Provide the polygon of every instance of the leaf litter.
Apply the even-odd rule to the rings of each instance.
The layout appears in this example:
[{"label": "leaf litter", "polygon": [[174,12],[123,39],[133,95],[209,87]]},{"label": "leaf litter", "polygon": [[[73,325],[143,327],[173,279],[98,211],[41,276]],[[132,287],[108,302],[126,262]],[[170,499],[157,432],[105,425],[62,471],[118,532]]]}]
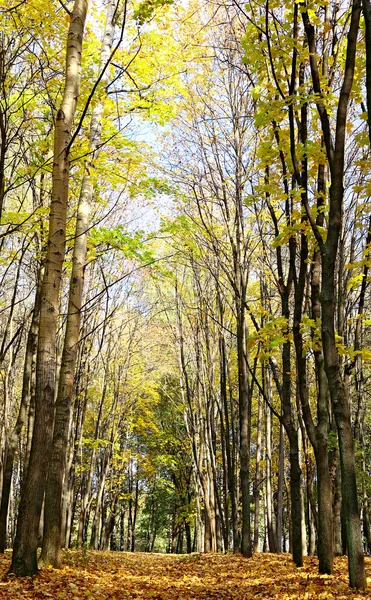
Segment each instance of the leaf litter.
[{"label": "leaf litter", "polygon": [[[309,557],[304,559],[304,567],[297,569],[288,554],[258,553],[248,560],[239,555],[205,554],[175,555],[117,552],[102,552],[69,550],[64,552],[64,567],[59,570],[41,567],[39,576],[22,578],[6,575],[10,564],[10,552],[0,555],[0,600],[7,600],[115,600],[226,600],[269,600],[341,600],[371,598],[371,590],[363,592],[352,590],[348,587],[347,561],[345,557],[335,559],[334,576],[319,575],[317,571],[318,562],[316,558]],[[371,589],[371,559],[366,557],[366,572],[369,577],[368,584]]]}]

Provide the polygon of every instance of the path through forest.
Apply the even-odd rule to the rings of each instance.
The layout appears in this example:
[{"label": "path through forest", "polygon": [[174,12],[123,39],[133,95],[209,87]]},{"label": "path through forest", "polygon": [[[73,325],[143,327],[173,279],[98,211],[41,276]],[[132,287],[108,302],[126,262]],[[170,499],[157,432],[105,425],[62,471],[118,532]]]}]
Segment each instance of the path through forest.
[{"label": "path through forest", "polygon": [[[0,600],[40,600],[44,599],[67,600],[123,600],[169,599],[186,600],[220,600],[229,599],[248,600],[252,599],[293,600],[297,598],[330,600],[371,598],[371,593],[350,590],[348,586],[347,563],[345,558],[336,559],[334,576],[320,576],[317,572],[317,558],[306,558],[302,568],[296,569],[288,554],[257,553],[250,559],[245,559],[240,556],[214,554],[170,555],[137,553],[89,552],[83,551],[67,551],[64,556],[64,568],[60,570],[43,568],[39,576],[19,579],[6,575],[10,562],[9,552],[0,557],[1,573]],[[366,559],[366,574],[371,578],[371,559]]]}]

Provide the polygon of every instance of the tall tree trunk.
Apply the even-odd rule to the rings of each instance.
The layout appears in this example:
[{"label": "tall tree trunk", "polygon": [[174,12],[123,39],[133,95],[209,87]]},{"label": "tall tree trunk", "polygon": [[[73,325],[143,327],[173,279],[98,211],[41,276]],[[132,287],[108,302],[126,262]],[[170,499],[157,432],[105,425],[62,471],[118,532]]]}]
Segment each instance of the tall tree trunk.
[{"label": "tall tree trunk", "polygon": [[[266,498],[267,530],[269,551],[274,553],[277,552],[276,537],[276,530],[274,518],[273,498],[272,463],[272,416],[270,407],[268,405],[266,408]],[[269,374],[264,366],[262,367],[263,373],[262,379],[265,393],[270,401],[271,398],[271,390]]]},{"label": "tall tree trunk", "polygon": [[[293,559],[297,566],[302,566],[303,561],[302,552],[301,507],[301,472],[299,455],[298,434],[292,401],[291,364],[290,317],[290,296],[294,279],[296,260],[296,240],[291,236],[288,243],[289,261],[289,267],[287,277],[284,272],[281,245],[276,246],[276,255],[278,275],[278,288],[281,299],[281,313],[286,322],[282,332],[285,339],[282,349],[282,385],[279,381],[274,364],[270,364],[281,402],[281,421],[287,435],[289,443],[291,509],[291,521],[292,532],[291,536]],[[286,196],[285,207],[285,224],[290,228],[292,220],[286,161],[284,154],[281,150],[280,157],[282,167],[283,183]],[[271,203],[269,192],[266,192],[266,203],[273,223],[276,236],[280,233],[278,219]],[[291,134],[293,130],[292,122],[293,117],[291,104],[288,112],[290,116]],[[270,173],[268,165],[266,169],[265,180],[268,185]],[[275,136],[278,144],[280,144],[279,131],[275,129]]]},{"label": "tall tree trunk", "polygon": [[27,409],[29,404],[31,392],[32,363],[37,347],[37,336],[39,320],[40,302],[40,282],[41,270],[40,268],[33,313],[27,339],[24,364],[21,402],[16,423],[12,432],[8,443],[3,474],[3,481],[0,512],[0,552],[4,552],[6,545],[6,527],[9,499],[13,470],[13,465],[21,431],[25,422],[27,415]]},{"label": "tall tree trunk", "polygon": [[[92,499],[91,496],[91,490],[97,457],[97,448],[93,446],[90,462],[90,467],[89,472],[86,478],[85,485],[82,495],[78,527],[78,532],[77,545],[79,549],[82,545],[85,537],[85,531],[90,504]],[[105,364],[103,385],[95,429],[95,440],[99,439],[99,435],[101,428],[101,424],[104,404],[106,397],[108,382],[107,380],[108,376],[108,365]],[[87,390],[86,392],[86,400],[87,398]]]},{"label": "tall tree trunk", "polygon": [[259,393],[258,402],[257,431],[256,460],[255,486],[254,487],[254,552],[259,552],[259,533],[260,509],[261,475],[261,457],[262,435],[263,406],[261,395]]},{"label": "tall tree trunk", "polygon": [[240,438],[240,473],[242,504],[241,543],[241,552],[243,556],[250,557],[252,553],[251,544],[250,517],[250,440],[249,405],[250,399],[247,366],[246,349],[246,332],[244,312],[241,308],[238,315],[237,336],[238,370],[239,402]]},{"label": "tall tree trunk", "polygon": [[[307,37],[314,94],[318,96],[317,104],[331,176],[329,211],[326,242],[311,220],[311,225],[321,251],[322,271],[321,299],[322,315],[322,337],[324,360],[330,395],[338,432],[342,481],[342,498],[348,548],[348,563],[350,586],[361,590],[367,587],[365,573],[360,522],[358,508],[355,461],[349,402],[341,371],[339,356],[337,351],[335,331],[335,270],[344,203],[345,140],[348,106],[353,83],[361,6],[360,0],[353,0],[348,36],[344,76],[339,96],[336,120],[335,144],[332,139],[328,113],[321,99],[322,95],[316,52],[315,30],[306,11],[301,13]],[[311,218],[309,209],[307,218]]]},{"label": "tall tree trunk", "polygon": [[66,58],[66,73],[63,100],[57,115],[55,127],[52,187],[47,253],[45,263],[45,273],[42,285],[36,378],[36,403],[35,420],[30,459],[26,477],[22,487],[16,535],[11,566],[9,572],[21,576],[31,576],[38,572],[37,561],[38,528],[42,505],[53,433],[55,384],[56,370],[56,341],[59,301],[59,294],[65,249],[67,208],[70,165],[70,150],[69,145],[80,86],[81,57],[82,43],[88,4],[88,0],[75,0],[71,17],[68,35]]},{"label": "tall tree trunk", "polygon": [[195,531],[196,539],[196,552],[202,552],[204,548],[204,533],[202,517],[201,510],[201,493],[199,479],[197,473],[194,473],[195,485],[196,516],[195,523],[196,533]]},{"label": "tall tree trunk", "polygon": [[104,495],[106,478],[107,478],[110,466],[111,456],[111,445],[105,452],[102,462],[101,474],[98,486],[98,490],[95,509],[93,519],[91,534],[90,545],[90,549],[95,549],[96,551],[99,547],[100,531],[99,529],[101,518],[102,511],[103,497]]},{"label": "tall tree trunk", "polygon": [[[322,349],[314,349],[317,380],[318,395],[317,404],[317,426],[315,426],[312,417],[309,400],[309,393],[307,381],[307,362],[303,346],[303,339],[301,331],[302,310],[304,297],[307,268],[308,250],[306,237],[303,233],[301,237],[300,270],[295,289],[294,333],[298,379],[298,388],[305,427],[314,450],[316,460],[318,480],[318,513],[319,529],[318,544],[319,572],[331,574],[333,570],[333,539],[332,516],[332,487],[329,467],[328,452],[328,433],[329,429],[328,404],[328,387],[323,365]],[[321,310],[319,298],[320,272],[320,256],[317,250],[312,261],[311,285],[312,318],[319,327],[321,320]],[[318,214],[317,225],[323,225],[323,213],[321,209],[324,201],[325,187],[324,169],[320,166],[318,179],[319,183]]]},{"label": "tall tree trunk", "polygon": [[342,511],[341,507],[342,503],[341,498],[341,478],[340,465],[338,461],[336,461],[335,466],[335,475],[333,485],[334,489],[333,500],[333,517],[334,539],[334,552],[335,556],[342,556],[346,551],[346,547],[343,553],[342,532]]},{"label": "tall tree trunk", "polygon": [[[292,546],[293,560],[298,567],[303,565],[302,546],[301,511],[301,492],[302,474],[300,463],[298,433],[297,426],[294,419],[291,395],[291,375],[290,340],[284,342],[282,353],[282,367],[283,371],[282,392],[282,421],[286,431],[289,440],[290,478],[291,510],[292,540]],[[286,289],[282,297],[282,314],[286,317],[288,325],[289,316],[288,295],[288,290]]]},{"label": "tall tree trunk", "polygon": [[235,476],[232,455],[233,450],[231,446],[230,423],[230,419],[228,406],[227,383],[227,372],[228,368],[226,354],[225,340],[223,334],[221,334],[220,343],[221,394],[222,402],[222,412],[224,413],[225,425],[224,429],[225,445],[225,451],[227,462],[227,475],[229,496],[231,504],[232,527],[233,543],[233,550],[236,554],[238,550],[238,514],[236,498],[236,493]]},{"label": "tall tree trunk", "polygon": [[307,493],[308,501],[307,505],[308,525],[308,556],[314,556],[316,547],[316,531],[317,533],[316,516],[318,524],[318,515],[315,515],[314,511],[315,507],[315,502],[313,496],[313,483],[314,485],[313,476],[313,465],[310,460],[308,460],[307,467]]},{"label": "tall tree trunk", "polygon": [[[317,405],[317,423],[314,448],[316,460],[318,481],[318,542],[319,572],[329,574],[333,572],[334,543],[332,502],[332,485],[329,460],[328,435],[330,430],[329,411],[330,399],[327,378],[325,373],[323,352],[322,348],[316,348],[314,353],[317,381],[318,396]],[[321,259],[319,250],[315,250],[313,257],[311,275],[311,291],[312,317],[319,328],[321,320],[320,281]],[[322,207],[324,206],[326,190],[325,167],[321,165],[318,171],[318,190],[319,194],[317,203],[318,213],[316,222],[318,226],[323,226],[324,218]]]},{"label": "tall tree trunk", "polygon": [[133,508],[131,523],[131,542],[130,551],[133,552],[135,551],[135,541],[136,537],[135,535],[138,510],[139,496],[139,486],[138,471],[138,467],[136,467],[136,471],[135,490]]},{"label": "tall tree trunk", "polygon": [[[305,506],[305,501],[303,479],[302,477],[301,494],[301,522],[302,544],[302,555],[307,557],[307,541],[306,529]],[[301,426],[298,431],[299,441],[299,457],[301,465],[303,462],[303,452],[305,452],[304,447],[304,433]]]},{"label": "tall tree trunk", "polygon": [[[92,173],[101,137],[101,131],[102,103],[98,103],[93,112],[90,125],[90,158],[86,163],[81,189],[77,213],[74,248],[70,286],[66,328],[56,404],[54,429],[51,458],[48,473],[45,501],[45,519],[43,543],[40,564],[57,568],[61,567],[62,507],[63,483],[65,475],[69,427],[72,405],[73,388],[81,320],[81,310],[87,249],[87,241],[93,192]],[[113,17],[117,0],[110,0],[107,7],[106,25],[102,44],[99,71],[101,72],[109,58],[112,46],[114,29]]]},{"label": "tall tree trunk", "polygon": [[280,422],[279,429],[280,433],[279,440],[279,465],[278,480],[277,503],[276,532],[276,536],[277,544],[276,543],[277,552],[282,552],[283,521],[283,495],[284,473],[284,432],[282,424]]},{"label": "tall tree trunk", "polygon": [[116,542],[112,537],[115,528],[116,512],[117,502],[119,494],[118,495],[118,491],[113,497],[110,503],[110,511],[104,527],[102,531],[103,535],[101,537],[100,550],[107,550],[111,540],[111,550],[116,550],[116,547],[114,549],[112,546],[116,546]]}]

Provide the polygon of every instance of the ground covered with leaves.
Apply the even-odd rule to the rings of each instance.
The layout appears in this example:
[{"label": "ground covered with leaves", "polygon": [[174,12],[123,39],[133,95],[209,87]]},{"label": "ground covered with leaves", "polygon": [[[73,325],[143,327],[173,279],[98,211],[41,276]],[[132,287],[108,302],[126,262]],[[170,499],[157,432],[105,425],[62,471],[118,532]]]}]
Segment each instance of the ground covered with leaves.
[{"label": "ground covered with leaves", "polygon": [[317,572],[317,559],[307,557],[302,568],[296,569],[288,554],[255,554],[252,559],[245,559],[240,556],[228,555],[167,555],[135,553],[89,552],[83,551],[65,551],[64,569],[58,570],[42,568],[39,575],[33,578],[18,578],[6,576],[10,563],[10,553],[0,557],[1,576],[0,585],[0,600],[15,600],[19,598],[26,600],[58,599],[63,600],[136,600],[159,599],[196,600],[241,600],[260,599],[293,600],[298,598],[331,600],[371,598],[371,559],[365,559],[370,592],[357,592],[348,588],[347,564],[345,558],[336,559],[334,576],[320,576]]}]

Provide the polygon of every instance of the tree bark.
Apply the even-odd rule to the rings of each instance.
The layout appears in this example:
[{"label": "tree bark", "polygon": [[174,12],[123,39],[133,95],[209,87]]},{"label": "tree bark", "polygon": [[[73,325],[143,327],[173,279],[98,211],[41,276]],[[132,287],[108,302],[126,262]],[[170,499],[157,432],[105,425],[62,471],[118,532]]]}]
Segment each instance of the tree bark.
[{"label": "tree bark", "polygon": [[[40,564],[61,568],[62,510],[63,483],[65,476],[69,426],[72,407],[73,388],[81,320],[81,308],[83,295],[84,277],[87,249],[87,242],[93,193],[92,173],[97,155],[101,134],[102,101],[95,108],[92,115],[90,127],[90,158],[86,162],[78,206],[74,248],[70,286],[66,328],[56,404],[54,430],[51,457],[49,466],[45,500],[45,519],[43,543]],[[101,72],[110,56],[113,40],[114,27],[113,18],[116,4],[116,0],[111,0],[107,5],[106,25],[102,44],[99,71]]]},{"label": "tree bark", "polygon": [[238,365],[239,399],[240,441],[240,472],[242,503],[241,544],[241,552],[244,557],[251,557],[252,552],[251,545],[250,516],[250,440],[249,405],[250,399],[246,358],[246,333],[244,314],[243,309],[238,316],[237,335]]},{"label": "tree bark", "polygon": [[[266,497],[267,519],[267,527],[269,551],[273,553],[277,552],[276,537],[276,531],[274,519],[272,484],[272,417],[270,408],[267,405],[266,410]],[[266,391],[269,397],[269,381],[266,387]]]},{"label": "tree bark", "polygon": [[261,456],[262,438],[263,402],[260,394],[259,393],[258,400],[257,434],[256,457],[256,471],[255,475],[254,498],[254,552],[259,552],[259,544],[260,530],[259,532],[260,510],[261,474]]},{"label": "tree bark", "polygon": [[353,0],[351,17],[347,40],[347,47],[344,77],[339,97],[336,121],[335,144],[333,145],[328,113],[323,103],[316,54],[314,27],[311,23],[307,12],[302,13],[303,20],[308,42],[313,88],[318,97],[317,106],[322,125],[325,146],[331,174],[330,197],[327,235],[325,243],[318,230],[311,224],[321,249],[322,272],[321,301],[322,313],[322,339],[325,367],[334,414],[338,432],[342,481],[342,498],[348,548],[348,563],[350,586],[364,590],[367,586],[365,573],[360,522],[358,508],[355,461],[349,402],[341,372],[339,357],[337,350],[335,332],[335,267],[341,227],[344,199],[345,138],[349,99],[353,84],[357,42],[361,9],[360,0]]},{"label": "tree bark", "polygon": [[278,480],[277,503],[276,532],[276,538],[277,542],[276,544],[277,552],[282,552],[283,523],[283,494],[284,472],[284,433],[282,424],[280,422],[279,429],[280,433],[279,440],[279,465]]},{"label": "tree bark", "polygon": [[22,489],[16,535],[11,566],[9,572],[21,576],[30,576],[38,572],[37,559],[38,528],[44,494],[53,432],[56,365],[56,339],[59,304],[59,294],[65,249],[69,175],[70,169],[69,143],[80,87],[81,55],[88,0],[75,0],[70,23],[67,43],[65,84],[62,102],[56,118],[54,142],[52,190],[47,251],[45,265],[45,273],[42,285],[36,378],[36,401],[35,420],[30,459],[26,477]]},{"label": "tree bark", "polygon": [[13,470],[13,465],[20,434],[27,416],[27,409],[30,401],[31,389],[32,365],[37,346],[37,336],[39,320],[40,302],[40,282],[41,268],[39,274],[39,280],[37,287],[33,313],[27,339],[23,375],[21,402],[16,423],[12,432],[8,443],[3,474],[3,480],[0,513],[0,552],[3,553],[6,547],[6,529],[9,500]]}]

